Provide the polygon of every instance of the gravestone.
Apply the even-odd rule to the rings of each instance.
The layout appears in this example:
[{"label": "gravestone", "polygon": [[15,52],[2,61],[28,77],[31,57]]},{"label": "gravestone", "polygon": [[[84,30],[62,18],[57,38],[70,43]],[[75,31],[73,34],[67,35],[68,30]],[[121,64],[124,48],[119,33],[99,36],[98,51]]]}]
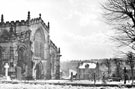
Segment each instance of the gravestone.
[{"label": "gravestone", "polygon": [[72,83],[73,80],[73,72],[71,72],[71,78],[70,79]]},{"label": "gravestone", "polygon": [[22,79],[21,68],[22,67],[17,67],[17,72],[16,76],[17,74],[17,79],[20,80]]}]

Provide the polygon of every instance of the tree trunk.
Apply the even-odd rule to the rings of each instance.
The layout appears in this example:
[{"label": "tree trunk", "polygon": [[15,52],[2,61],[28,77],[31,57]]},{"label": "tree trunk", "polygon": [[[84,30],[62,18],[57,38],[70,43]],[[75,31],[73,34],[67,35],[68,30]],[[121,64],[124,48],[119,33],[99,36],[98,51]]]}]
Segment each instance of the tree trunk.
[{"label": "tree trunk", "polygon": [[134,81],[134,76],[133,71],[134,73],[133,68],[134,67],[131,67],[131,71],[132,81],[132,86]]},{"label": "tree trunk", "polygon": [[120,77],[120,65],[118,63],[117,68],[116,72],[117,70],[117,77]]},{"label": "tree trunk", "polygon": [[108,78],[109,78],[111,73],[111,69],[109,65],[108,70]]}]

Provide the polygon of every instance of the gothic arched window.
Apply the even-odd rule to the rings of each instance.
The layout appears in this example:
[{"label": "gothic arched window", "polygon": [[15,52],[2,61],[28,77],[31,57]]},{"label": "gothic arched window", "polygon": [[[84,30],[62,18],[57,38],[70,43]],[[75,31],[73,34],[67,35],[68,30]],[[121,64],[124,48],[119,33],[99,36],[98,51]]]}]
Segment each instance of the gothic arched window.
[{"label": "gothic arched window", "polygon": [[44,37],[41,33],[39,29],[37,32],[36,30],[34,43],[34,48],[35,52],[34,50],[34,55],[37,57],[44,58],[44,38],[42,37]]}]

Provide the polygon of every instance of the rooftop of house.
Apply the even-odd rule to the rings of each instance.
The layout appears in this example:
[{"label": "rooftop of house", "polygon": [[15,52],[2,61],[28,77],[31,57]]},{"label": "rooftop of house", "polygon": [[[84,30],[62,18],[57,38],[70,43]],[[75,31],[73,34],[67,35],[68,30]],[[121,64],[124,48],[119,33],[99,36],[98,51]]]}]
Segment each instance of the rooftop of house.
[{"label": "rooftop of house", "polygon": [[86,69],[84,68],[95,69],[96,68],[96,64],[94,63],[92,63],[88,62],[90,63],[85,62],[85,63],[80,64],[79,69]]}]

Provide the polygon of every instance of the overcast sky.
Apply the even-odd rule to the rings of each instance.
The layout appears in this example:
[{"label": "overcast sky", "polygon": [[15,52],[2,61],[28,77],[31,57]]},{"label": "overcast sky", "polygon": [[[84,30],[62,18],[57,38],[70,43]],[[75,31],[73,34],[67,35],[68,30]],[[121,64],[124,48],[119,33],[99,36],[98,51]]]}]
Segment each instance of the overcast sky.
[{"label": "overcast sky", "polygon": [[0,14],[4,14],[4,17],[5,21],[18,20],[22,20],[27,18],[27,12],[30,11],[31,13],[31,18],[35,18],[39,16],[38,15],[40,12],[42,15],[42,19],[46,22],[50,21],[50,36],[52,40],[57,46],[61,48],[61,55],[62,53],[61,61],[70,60],[80,60],[100,58],[109,58],[114,56],[115,48],[111,41],[110,41],[109,37],[112,33],[109,26],[103,22],[102,15],[101,17],[102,10],[100,4],[102,0],[2,0],[0,4]]}]

